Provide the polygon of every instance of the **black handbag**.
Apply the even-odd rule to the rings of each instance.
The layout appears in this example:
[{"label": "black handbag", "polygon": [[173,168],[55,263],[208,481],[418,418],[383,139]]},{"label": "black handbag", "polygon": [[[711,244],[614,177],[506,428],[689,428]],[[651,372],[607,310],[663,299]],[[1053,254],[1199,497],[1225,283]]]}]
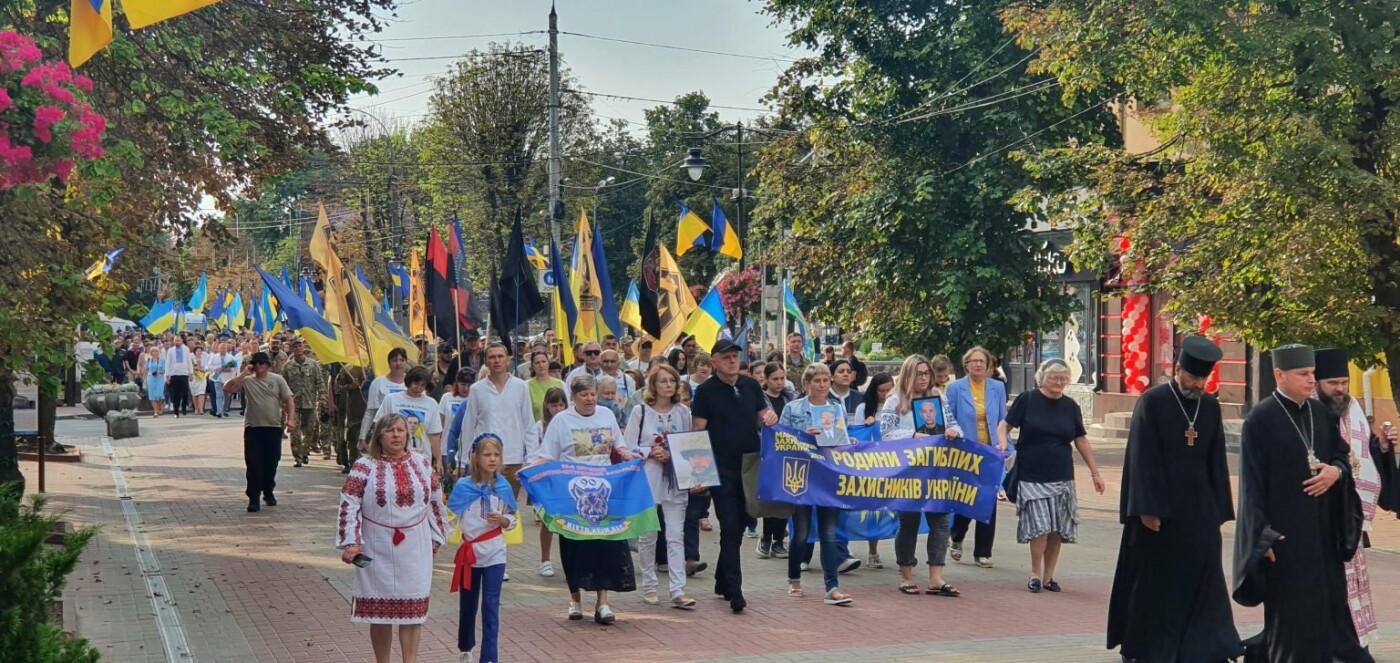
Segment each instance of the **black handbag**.
[{"label": "black handbag", "polygon": [[1014,504],[1018,501],[1018,471],[1019,461],[1015,461],[1012,465],[1009,471],[1004,478],[1002,485],[1008,501]]}]

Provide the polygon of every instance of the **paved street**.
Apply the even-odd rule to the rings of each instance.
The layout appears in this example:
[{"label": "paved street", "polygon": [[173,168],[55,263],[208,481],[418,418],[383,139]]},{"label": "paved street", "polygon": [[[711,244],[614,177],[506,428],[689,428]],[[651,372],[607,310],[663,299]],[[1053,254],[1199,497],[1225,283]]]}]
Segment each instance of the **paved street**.
[{"label": "paved street", "polygon": [[[113,464],[103,450],[101,421],[60,421],[59,436],[83,449],[83,463],[49,466],[48,485],[53,506],[70,510],[70,522],[103,526],[64,593],[66,627],[88,638],[112,661],[372,661],[366,629],[348,622],[348,597],[353,574],[333,549],[333,515],[342,476],[330,461],[313,460],[311,467],[294,469],[286,457],[277,478],[280,506],[246,514],[239,420],[141,418],[142,438],[111,442]],[[565,578],[539,578],[535,537],[510,550],[511,579],[504,595],[501,657],[508,661],[1050,661],[1111,662],[1119,659],[1103,649],[1103,628],[1119,530],[1116,521],[1119,449],[1104,448],[1099,453],[1111,491],[1102,497],[1087,494],[1088,476],[1081,470],[1081,544],[1066,547],[1059,575],[1064,593],[1029,595],[1023,587],[1029,563],[1027,548],[1014,544],[1013,510],[1003,505],[995,570],[957,564],[947,574],[965,595],[958,599],[897,594],[895,569],[862,570],[842,579],[858,602],[848,609],[823,606],[818,590],[799,600],[785,596],[785,560],[757,560],[746,550],[744,564],[749,610],[737,616],[711,597],[712,574],[693,577],[690,592],[702,601],[694,613],[643,605],[639,593],[617,596],[613,603],[620,620],[612,627],[565,620]],[[1400,525],[1388,516],[1376,532],[1371,571],[1385,639],[1372,650],[1380,661],[1400,661]],[[457,605],[447,590],[452,555],[445,549],[437,558],[438,581],[423,642],[423,661],[456,661]],[[1245,635],[1256,631],[1262,612],[1236,607],[1236,619]],[[705,558],[713,563],[717,536],[710,532],[703,540]],[[36,484],[34,463],[23,463],[31,491]],[[820,589],[820,573],[807,575],[807,587]],[[893,558],[892,541],[881,545],[887,563]],[[131,499],[120,499],[122,483]]]}]

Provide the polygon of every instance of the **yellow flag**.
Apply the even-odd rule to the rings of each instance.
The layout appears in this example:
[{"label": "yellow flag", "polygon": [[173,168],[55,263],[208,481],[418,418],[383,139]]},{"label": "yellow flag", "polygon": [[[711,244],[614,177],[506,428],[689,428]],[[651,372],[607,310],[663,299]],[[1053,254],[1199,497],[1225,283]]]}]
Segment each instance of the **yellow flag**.
[{"label": "yellow flag", "polygon": [[220,0],[122,0],[122,6],[130,25],[134,29],[144,28],[159,22],[164,21],[218,2]]},{"label": "yellow flag", "polygon": [[409,313],[409,326],[408,333],[415,337],[422,336],[431,339],[432,335],[428,327],[424,288],[424,276],[422,263],[418,249],[415,248],[411,253],[410,260],[410,290]]},{"label": "yellow flag", "polygon": [[659,258],[658,264],[660,296],[658,302],[658,311],[661,324],[660,347],[666,348],[674,344],[681,335],[687,319],[698,307],[677,264],[666,247],[658,245]]},{"label": "yellow flag", "polygon": [[340,281],[349,284],[361,324],[372,368],[375,375],[388,375],[389,369],[388,353],[395,348],[403,348],[407,354],[410,363],[417,363],[419,359],[418,349],[411,339],[401,333],[378,304],[373,294],[359,279],[344,272]]},{"label": "yellow flag", "polygon": [[323,203],[318,203],[318,217],[308,248],[311,257],[325,272],[324,317],[341,331],[340,337],[344,347],[343,356],[354,358],[352,364],[358,366],[368,366],[370,358],[366,350],[363,332],[358,321],[346,303],[353,294],[343,280],[345,269],[331,242],[331,231],[327,212]]}]

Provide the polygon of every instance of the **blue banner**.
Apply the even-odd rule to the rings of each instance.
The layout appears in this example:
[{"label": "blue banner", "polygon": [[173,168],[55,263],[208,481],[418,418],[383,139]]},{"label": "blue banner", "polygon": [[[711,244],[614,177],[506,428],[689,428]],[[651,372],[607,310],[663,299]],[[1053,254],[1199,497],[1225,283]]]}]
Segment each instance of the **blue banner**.
[{"label": "blue banner", "polygon": [[758,488],[759,500],[841,508],[845,510],[950,512],[987,523],[994,513],[1004,470],[1004,460],[996,448],[961,439],[949,440],[940,435],[818,448],[812,435],[778,425],[763,430]]},{"label": "blue banner", "polygon": [[614,465],[597,465],[556,462],[549,462],[521,470],[519,477],[534,504],[542,509],[546,528],[563,537],[579,540],[623,540],[659,530],[659,524],[649,484],[640,459]]}]

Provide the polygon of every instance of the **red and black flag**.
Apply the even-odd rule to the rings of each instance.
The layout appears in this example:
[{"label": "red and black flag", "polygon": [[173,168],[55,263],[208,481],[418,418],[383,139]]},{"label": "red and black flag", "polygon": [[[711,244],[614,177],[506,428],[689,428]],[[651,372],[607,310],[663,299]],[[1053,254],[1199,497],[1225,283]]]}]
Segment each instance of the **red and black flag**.
[{"label": "red and black flag", "polygon": [[428,242],[427,253],[428,267],[425,271],[425,285],[426,307],[430,320],[432,331],[438,338],[455,342],[458,332],[456,308],[453,301],[453,294],[451,286],[452,261],[437,229],[433,228]]}]

